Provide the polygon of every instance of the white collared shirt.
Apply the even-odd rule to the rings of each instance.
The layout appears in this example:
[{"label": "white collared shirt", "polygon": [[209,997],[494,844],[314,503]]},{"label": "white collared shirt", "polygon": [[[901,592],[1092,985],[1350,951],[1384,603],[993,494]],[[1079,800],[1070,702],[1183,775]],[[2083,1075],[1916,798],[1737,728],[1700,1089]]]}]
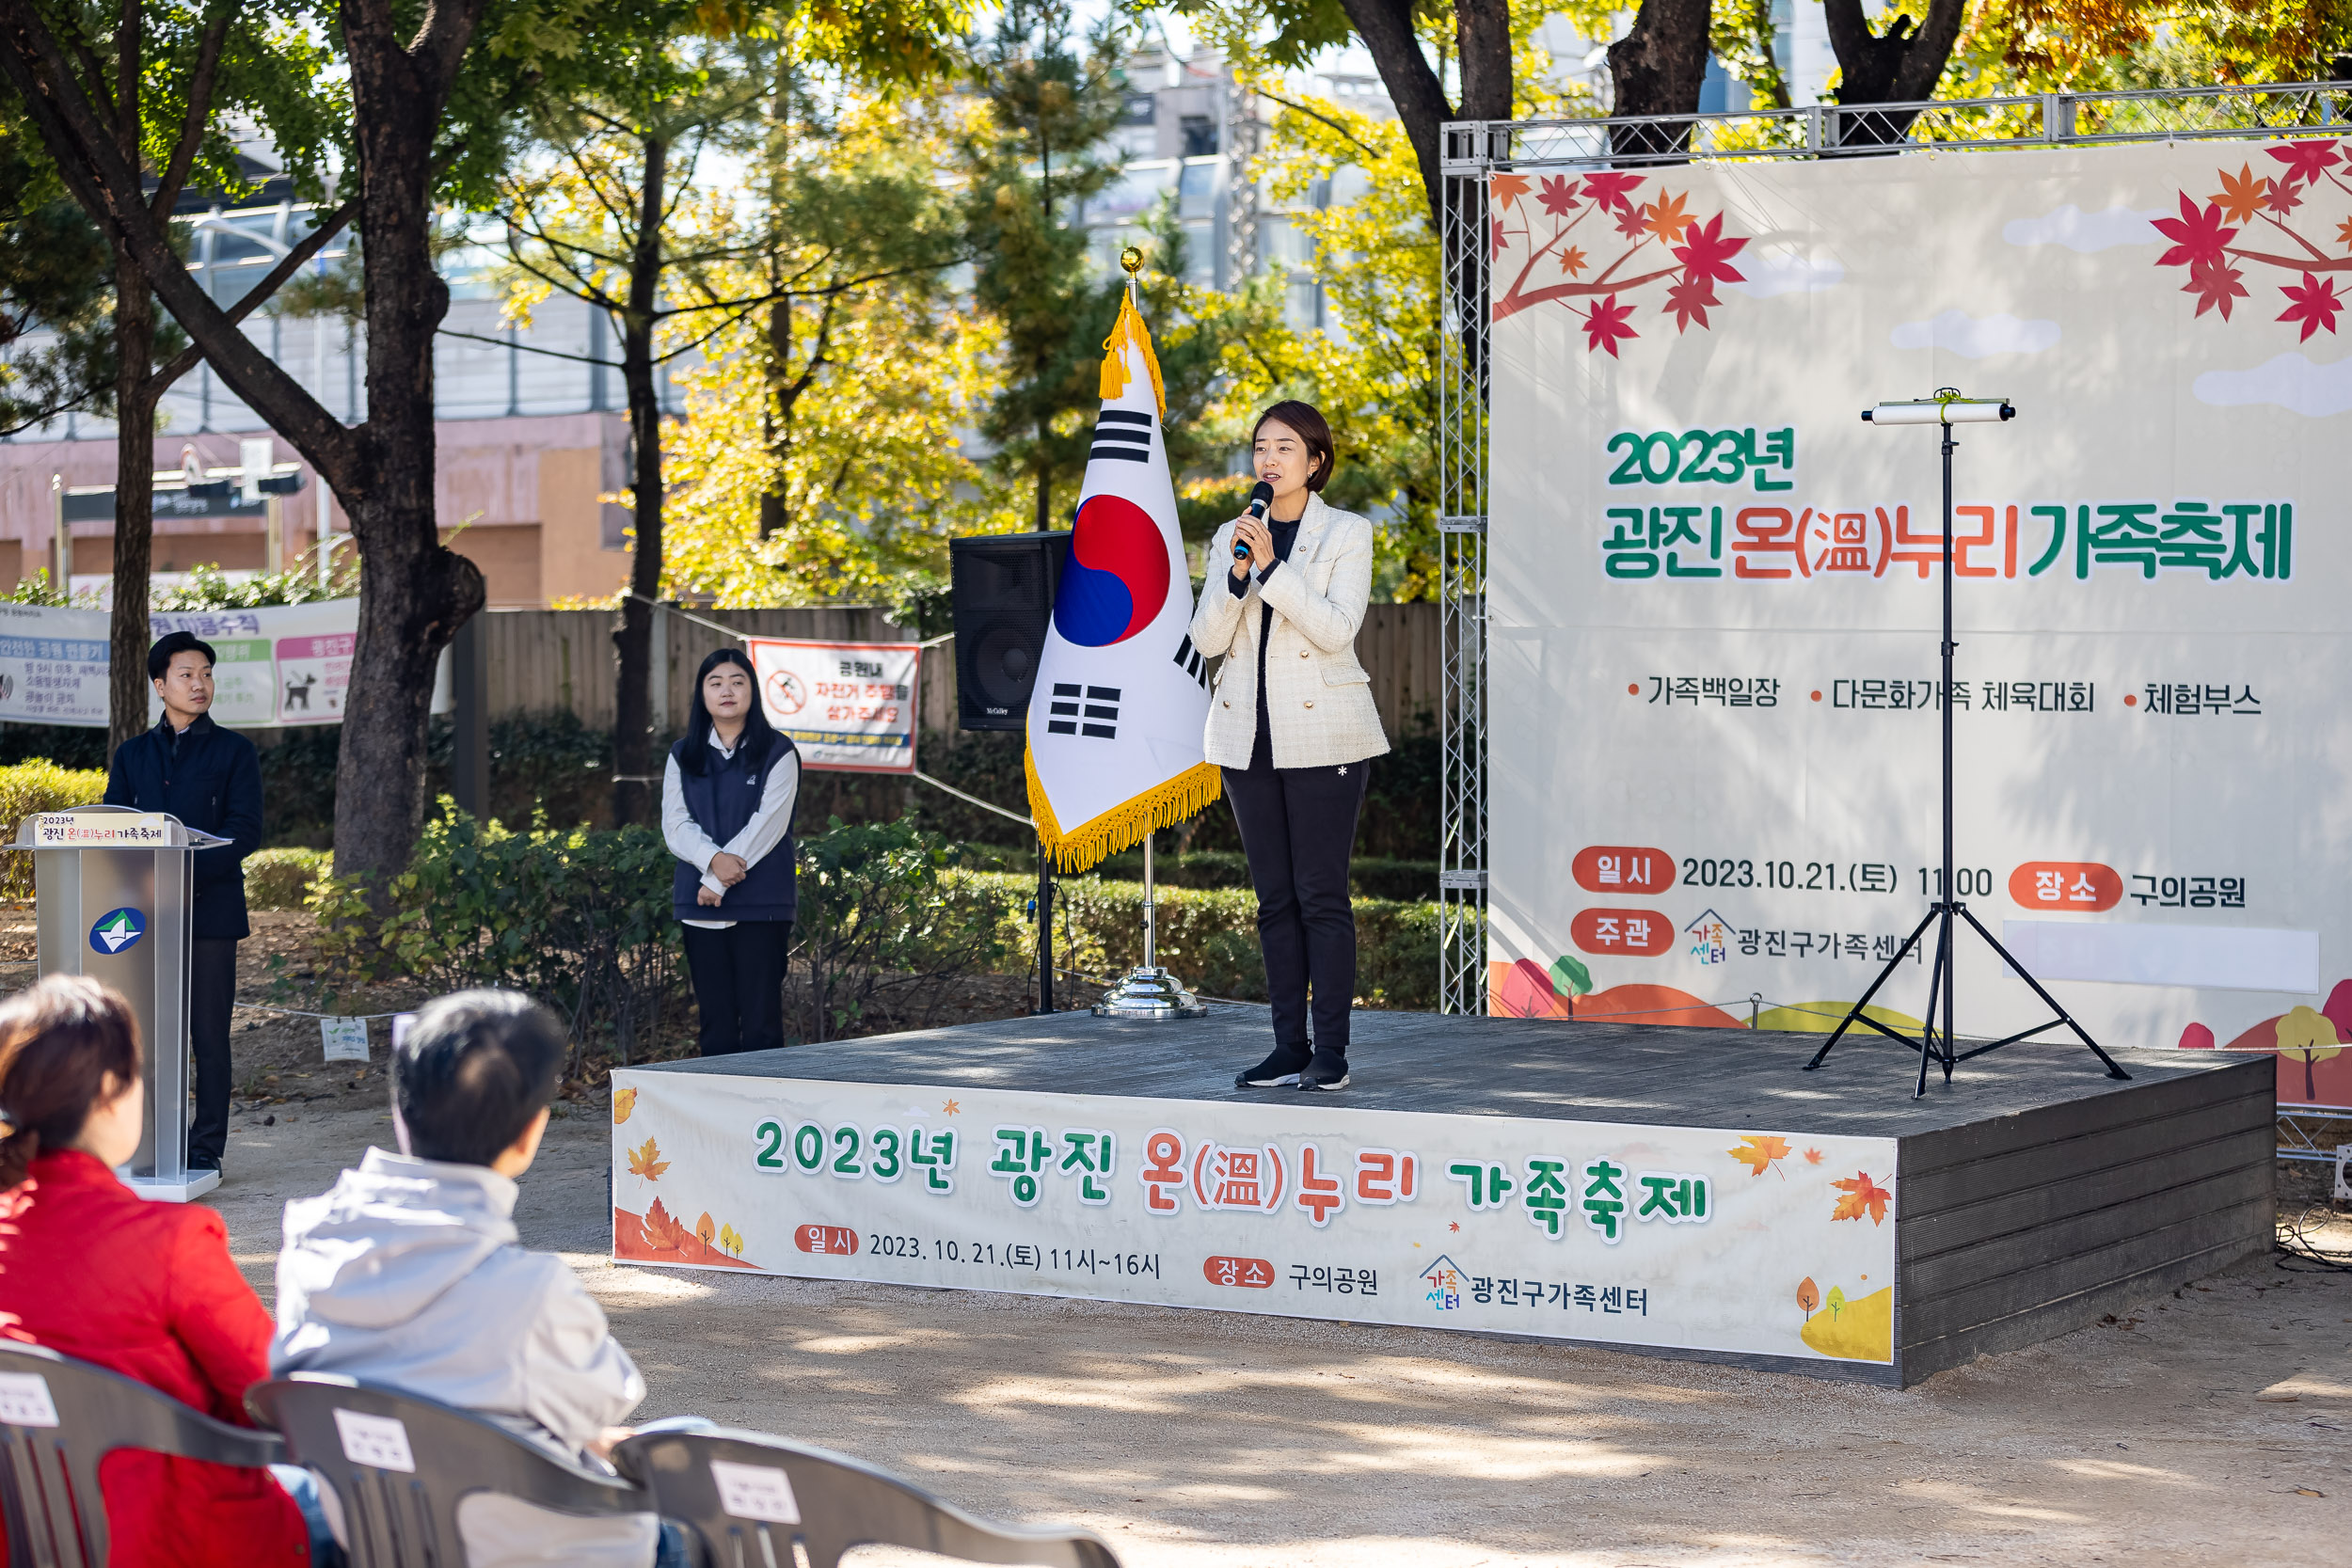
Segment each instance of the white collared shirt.
[{"label": "white collared shirt", "polygon": [[[739,856],[748,867],[757,863],[783,841],[791,819],[800,768],[796,752],[780,759],[767,774],[759,806],[739,832],[723,846],[717,844],[692,816],[683,798],[681,771],[674,755],[666,761],[662,795],[662,827],[665,842],[675,856],[702,870],[701,885],[723,895],[726,887],[708,871],[712,860],[722,852]],[[730,929],[738,922],[723,919],[684,921],[697,928]],[[732,758],[736,750],[723,744],[713,728],[707,743],[724,758]]]}]

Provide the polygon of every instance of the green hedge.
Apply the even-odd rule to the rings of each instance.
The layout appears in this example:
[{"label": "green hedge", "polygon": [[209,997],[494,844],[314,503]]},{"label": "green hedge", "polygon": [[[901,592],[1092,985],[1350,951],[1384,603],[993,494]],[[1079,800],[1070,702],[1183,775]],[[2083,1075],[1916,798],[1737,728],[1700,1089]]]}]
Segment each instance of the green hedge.
[{"label": "green hedge", "polygon": [[294,847],[261,849],[245,861],[244,877],[247,906],[254,910],[296,910],[305,908],[312,884],[324,876],[331,876],[332,851]]},{"label": "green hedge", "polygon": [[[0,768],[0,841],[14,842],[20,823],[28,816],[98,801],[103,795],[108,776],[103,768],[73,770],[45,760],[32,760]],[[27,902],[35,896],[34,856],[8,852],[0,856],[0,898]]]},{"label": "green hedge", "polygon": [[[1154,898],[1160,962],[1205,994],[1247,1001],[1265,1001],[1264,973],[1256,934],[1255,895],[1237,889],[1198,889],[1162,886]],[[1367,1006],[1432,1010],[1437,999],[1438,910],[1434,902],[1358,898],[1353,901],[1359,938],[1358,1002]],[[1142,961],[1141,884],[1088,877],[1063,879],[1057,885],[1055,932],[1058,961],[1066,967],[1104,976]],[[1007,940],[1034,961],[1033,879],[1010,873],[952,872],[954,880],[991,891],[1002,908]]]}]

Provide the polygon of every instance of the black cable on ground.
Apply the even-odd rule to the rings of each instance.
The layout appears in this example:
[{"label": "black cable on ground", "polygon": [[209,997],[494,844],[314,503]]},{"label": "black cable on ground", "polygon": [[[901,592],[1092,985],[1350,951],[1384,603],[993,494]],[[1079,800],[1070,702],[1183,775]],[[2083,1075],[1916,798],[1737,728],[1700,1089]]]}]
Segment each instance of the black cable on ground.
[{"label": "black cable on ground", "polygon": [[2282,1271],[2300,1274],[2352,1273],[2352,1246],[2341,1249],[2322,1247],[2309,1233],[2314,1225],[2314,1216],[2337,1218],[2331,1202],[2309,1204],[2292,1215],[2281,1212],[2277,1222],[2275,1266]]}]

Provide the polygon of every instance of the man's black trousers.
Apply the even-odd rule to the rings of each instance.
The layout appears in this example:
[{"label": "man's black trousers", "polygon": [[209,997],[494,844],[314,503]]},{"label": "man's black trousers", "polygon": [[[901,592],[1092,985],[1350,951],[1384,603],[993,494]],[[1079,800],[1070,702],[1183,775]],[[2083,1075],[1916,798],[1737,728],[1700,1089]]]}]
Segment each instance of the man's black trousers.
[{"label": "man's black trousers", "polygon": [[1233,807],[1259,903],[1258,923],[1277,1045],[1309,1045],[1310,990],[1312,994],[1312,1046],[1318,1051],[1345,1054],[1357,966],[1356,932],[1349,895],[1349,862],[1369,771],[1369,763],[1358,761],[1336,768],[1222,769],[1225,794]]},{"label": "man's black trousers", "polygon": [[189,1011],[188,1028],[194,1065],[195,1118],[187,1141],[187,1165],[196,1169],[217,1169],[224,1154],[230,1096],[230,1034],[236,975],[236,939],[195,938],[190,942]]},{"label": "man's black trousers", "polygon": [[704,1057],[781,1047],[785,1044],[782,994],[792,929],[791,922],[740,921],[722,930],[685,925],[682,937],[699,1012],[699,1050]]}]

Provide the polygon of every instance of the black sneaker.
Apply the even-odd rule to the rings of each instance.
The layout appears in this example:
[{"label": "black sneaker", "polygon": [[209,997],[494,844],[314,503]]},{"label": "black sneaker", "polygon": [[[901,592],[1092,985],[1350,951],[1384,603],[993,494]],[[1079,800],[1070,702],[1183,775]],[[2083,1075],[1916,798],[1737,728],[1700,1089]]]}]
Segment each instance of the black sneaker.
[{"label": "black sneaker", "polygon": [[1237,1075],[1234,1082],[1237,1088],[1253,1088],[1295,1085],[1298,1083],[1301,1069],[1308,1065],[1311,1053],[1306,1045],[1278,1045],[1264,1061],[1253,1068]]},{"label": "black sneaker", "polygon": [[1342,1053],[1316,1049],[1310,1063],[1297,1076],[1297,1086],[1303,1090],[1341,1090],[1348,1085],[1350,1077],[1345,1056]]}]

